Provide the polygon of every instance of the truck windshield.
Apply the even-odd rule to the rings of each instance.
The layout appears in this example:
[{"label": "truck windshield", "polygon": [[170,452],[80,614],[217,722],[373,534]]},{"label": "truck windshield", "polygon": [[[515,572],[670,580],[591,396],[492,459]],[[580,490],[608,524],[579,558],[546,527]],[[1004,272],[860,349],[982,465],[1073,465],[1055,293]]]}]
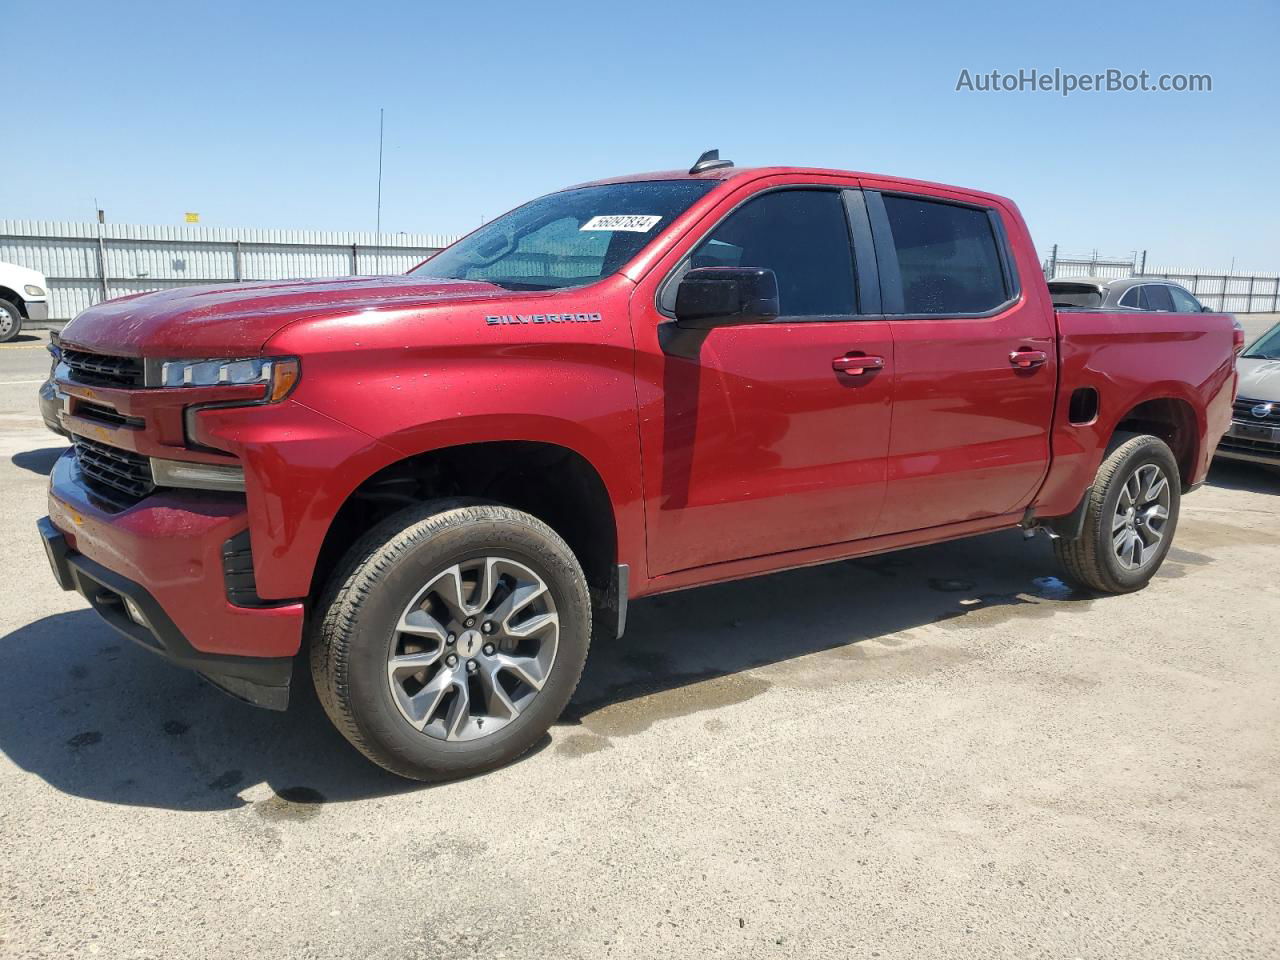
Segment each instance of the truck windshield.
[{"label": "truck windshield", "polygon": [[1252,345],[1243,355],[1247,358],[1262,359],[1280,359],[1280,324],[1270,330],[1256,341]]},{"label": "truck windshield", "polygon": [[653,240],[667,225],[720,181],[662,180],[610,184],[566,190],[536,199],[492,221],[411,271],[411,276],[484,281],[515,290],[555,289],[592,283],[616,272]]}]

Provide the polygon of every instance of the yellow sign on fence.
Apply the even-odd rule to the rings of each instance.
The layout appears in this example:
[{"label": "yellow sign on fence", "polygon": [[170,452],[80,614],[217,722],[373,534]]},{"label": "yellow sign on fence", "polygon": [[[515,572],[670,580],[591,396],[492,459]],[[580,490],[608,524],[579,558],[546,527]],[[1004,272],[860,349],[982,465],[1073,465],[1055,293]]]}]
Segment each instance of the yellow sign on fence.
[{"label": "yellow sign on fence", "polygon": [[185,212],[185,221],[188,223],[199,223],[199,212]]}]

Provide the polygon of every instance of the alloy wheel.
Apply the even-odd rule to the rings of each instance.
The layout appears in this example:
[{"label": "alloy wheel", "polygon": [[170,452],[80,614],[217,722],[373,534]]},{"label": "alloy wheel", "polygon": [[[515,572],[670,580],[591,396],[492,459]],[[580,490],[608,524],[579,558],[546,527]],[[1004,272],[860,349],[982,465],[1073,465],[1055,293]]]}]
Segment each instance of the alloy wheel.
[{"label": "alloy wheel", "polygon": [[1160,465],[1149,463],[1139,467],[1126,481],[1118,499],[1112,525],[1113,551],[1123,569],[1136,570],[1146,565],[1156,556],[1163,541],[1171,504],[1171,482]]},{"label": "alloy wheel", "polygon": [[526,710],[543,687],[554,665],[560,626],[553,598],[543,578],[527,566],[508,557],[488,556],[453,565],[433,576],[404,608],[391,639],[387,667],[388,684],[399,712],[414,728],[431,737],[449,741],[473,740],[496,733]]}]

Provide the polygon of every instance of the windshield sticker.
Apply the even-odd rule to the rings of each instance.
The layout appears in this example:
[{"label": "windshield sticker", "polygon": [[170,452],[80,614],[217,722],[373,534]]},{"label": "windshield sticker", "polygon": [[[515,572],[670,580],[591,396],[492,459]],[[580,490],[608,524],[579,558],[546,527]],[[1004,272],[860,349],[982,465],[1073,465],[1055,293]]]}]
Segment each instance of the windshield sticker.
[{"label": "windshield sticker", "polygon": [[580,231],[621,231],[647,233],[661,220],[662,216],[648,215],[599,215],[593,217],[580,227]]}]

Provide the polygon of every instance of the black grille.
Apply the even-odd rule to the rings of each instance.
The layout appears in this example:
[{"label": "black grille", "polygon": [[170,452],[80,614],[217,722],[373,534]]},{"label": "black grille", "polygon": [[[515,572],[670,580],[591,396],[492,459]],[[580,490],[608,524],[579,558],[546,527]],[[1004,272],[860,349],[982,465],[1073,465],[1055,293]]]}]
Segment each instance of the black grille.
[{"label": "black grille", "polygon": [[149,458],[132,452],[95,442],[76,435],[73,440],[77,461],[81,471],[91,488],[97,488],[118,502],[123,494],[126,503],[136,502],[154,492]]},{"label": "black grille", "polygon": [[1233,409],[1233,419],[1242,422],[1260,424],[1270,424],[1275,425],[1280,424],[1280,402],[1271,402],[1271,411],[1267,416],[1258,417],[1253,414],[1253,408],[1267,402],[1251,399],[1238,397],[1234,402]]},{"label": "black grille", "polygon": [[1270,442],[1264,440],[1227,435],[1220,440],[1219,447],[1227,449],[1260,454],[1268,454],[1280,460],[1280,443]]},{"label": "black grille", "polygon": [[145,426],[145,422],[142,418],[124,415],[111,408],[77,399],[75,410],[75,415],[111,426],[122,426],[134,428],[141,428]]},{"label": "black grille", "polygon": [[145,385],[143,361],[136,358],[113,356],[65,348],[61,352],[61,359],[68,367],[74,380],[87,385],[126,388],[140,388]]}]

